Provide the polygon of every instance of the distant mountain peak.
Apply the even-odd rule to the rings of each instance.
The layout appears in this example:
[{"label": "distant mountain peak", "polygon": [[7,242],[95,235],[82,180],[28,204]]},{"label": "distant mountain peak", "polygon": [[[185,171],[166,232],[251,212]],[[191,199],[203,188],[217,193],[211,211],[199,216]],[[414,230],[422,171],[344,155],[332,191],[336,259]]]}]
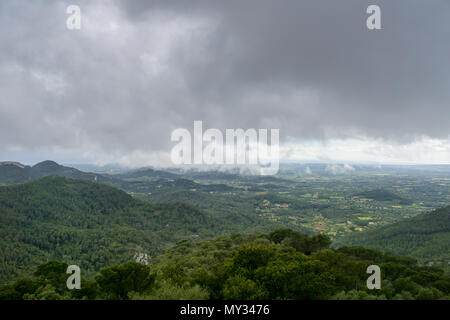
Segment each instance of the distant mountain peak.
[{"label": "distant mountain peak", "polygon": [[36,165],[33,166],[33,168],[40,168],[44,167],[49,168],[56,168],[61,166],[59,164],[55,162],[50,160],[46,160],[36,164]]},{"label": "distant mountain peak", "polygon": [[25,168],[26,166],[18,162],[10,161],[2,161],[4,162],[0,162],[0,166],[2,166],[11,165],[16,166],[20,168]]}]

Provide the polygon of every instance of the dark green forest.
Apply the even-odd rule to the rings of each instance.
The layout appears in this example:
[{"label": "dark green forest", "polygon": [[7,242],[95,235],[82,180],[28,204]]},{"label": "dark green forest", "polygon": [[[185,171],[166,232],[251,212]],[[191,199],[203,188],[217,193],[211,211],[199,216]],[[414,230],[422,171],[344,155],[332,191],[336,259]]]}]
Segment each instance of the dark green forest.
[{"label": "dark green forest", "polygon": [[450,206],[445,207],[391,224],[361,233],[354,234],[337,241],[337,245],[360,245],[371,248],[377,248],[386,251],[394,252],[398,254],[416,257],[421,262],[427,262],[443,266],[447,268],[450,260]]},{"label": "dark green forest", "polygon": [[0,188],[0,282],[28,273],[30,267],[48,259],[54,259],[77,263],[86,271],[97,271],[104,266],[129,261],[137,253],[155,254],[160,253],[180,240],[200,237],[211,237],[221,231],[227,231],[226,226],[222,221],[206,214],[192,205],[181,203],[153,204],[135,199],[124,192],[105,185],[59,177],[47,177],[24,184]]},{"label": "dark green forest", "polygon": [[[301,176],[260,177],[217,172],[195,172],[175,173],[146,169],[115,175],[88,173],[46,161],[32,167],[6,163],[0,167],[0,206],[0,298],[5,299],[370,299],[449,299],[450,211],[447,178],[433,175],[355,175],[350,178],[322,176],[305,179]],[[68,291],[65,285],[67,265],[80,265],[83,278],[82,290]],[[365,269],[371,264],[380,265],[382,272],[382,290],[368,290],[365,282],[368,276]],[[136,263],[136,257],[145,255],[147,264]]]},{"label": "dark green forest", "polygon": [[356,194],[356,196],[370,199],[378,201],[383,201],[396,202],[400,204],[411,204],[412,202],[411,200],[403,198],[404,197],[399,196],[394,193],[387,190],[379,189],[375,190],[372,190]]},{"label": "dark green forest", "polygon": [[[184,241],[152,260],[148,265],[132,262],[105,267],[92,279],[82,279],[80,290],[67,290],[66,285],[66,262],[50,261],[37,267],[32,277],[25,277],[0,287],[0,299],[54,300],[63,299],[226,299],[304,299],[308,300],[323,299],[380,299],[409,300],[450,299],[450,279],[441,268],[420,266],[412,258],[384,254],[378,251],[361,247],[345,247],[330,250],[330,239],[324,235],[309,236],[287,229],[280,229],[268,234],[255,234],[248,236],[236,234],[198,242]],[[381,267],[381,289],[368,290],[366,286],[367,267],[373,263]]]}]

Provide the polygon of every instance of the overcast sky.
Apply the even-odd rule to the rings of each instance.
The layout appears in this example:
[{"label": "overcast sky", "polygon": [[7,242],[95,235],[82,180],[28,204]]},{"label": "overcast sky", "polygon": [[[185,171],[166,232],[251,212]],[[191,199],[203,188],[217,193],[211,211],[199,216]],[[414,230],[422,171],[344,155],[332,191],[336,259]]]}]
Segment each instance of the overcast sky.
[{"label": "overcast sky", "polygon": [[[170,165],[168,155],[174,144],[169,140],[172,130],[182,127],[192,130],[193,120],[202,120],[205,128],[279,128],[283,160],[296,160],[431,163],[450,163],[449,119],[450,113],[450,0],[371,1],[359,0],[245,0],[181,0],[27,1],[1,0],[0,5],[0,160],[16,160],[28,163],[49,159],[67,163],[120,163],[131,166],[154,165]],[[368,30],[366,9],[371,3],[381,6],[382,30]],[[66,9],[71,3],[81,7],[81,30],[68,30]]]}]

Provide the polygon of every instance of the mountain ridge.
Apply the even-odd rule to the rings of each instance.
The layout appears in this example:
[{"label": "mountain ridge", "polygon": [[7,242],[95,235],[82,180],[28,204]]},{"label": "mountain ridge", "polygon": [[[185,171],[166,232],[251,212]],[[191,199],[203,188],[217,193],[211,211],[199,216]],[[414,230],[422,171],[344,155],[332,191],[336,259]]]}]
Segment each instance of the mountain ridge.
[{"label": "mountain ridge", "polygon": [[62,177],[50,176],[22,184],[0,187],[0,282],[25,274],[33,266],[51,259],[61,259],[78,265],[88,272],[93,272],[112,263],[121,263],[131,260],[136,253],[156,254],[184,239],[194,239],[214,236],[222,231],[223,225],[222,221],[191,205],[182,203],[150,203],[136,199],[122,191],[106,185]]},{"label": "mountain ridge", "polygon": [[0,185],[10,185],[23,183],[48,176],[60,176],[69,178],[86,180],[94,182],[108,183],[115,179],[105,175],[94,173],[84,172],[74,168],[61,165],[52,160],[45,160],[32,166],[24,165],[18,162],[10,161],[5,161],[0,163]]},{"label": "mountain ridge", "polygon": [[385,226],[381,226],[371,230],[356,234],[352,234],[337,241],[337,245],[359,245],[385,251],[389,251],[395,254],[406,255],[416,258],[422,263],[427,263],[439,261],[445,263],[450,262],[450,206],[446,206],[438,209],[396,222]]}]

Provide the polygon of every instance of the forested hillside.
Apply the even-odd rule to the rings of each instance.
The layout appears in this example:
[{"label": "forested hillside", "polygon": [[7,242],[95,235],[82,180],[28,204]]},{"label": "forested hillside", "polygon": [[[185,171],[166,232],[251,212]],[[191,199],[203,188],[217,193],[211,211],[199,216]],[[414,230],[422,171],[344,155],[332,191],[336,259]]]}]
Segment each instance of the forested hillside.
[{"label": "forested hillside", "polygon": [[114,179],[115,178],[126,180],[131,180],[136,179],[140,180],[144,179],[175,179],[179,177],[179,175],[172,173],[164,171],[156,170],[149,168],[145,168],[147,169],[141,169],[135,170],[128,172],[114,175]]},{"label": "forested hillside", "polygon": [[444,266],[450,262],[450,206],[442,208],[388,225],[360,233],[355,233],[341,239],[337,240],[337,245],[360,245],[398,254],[411,256],[416,258],[422,263],[427,263],[438,264]]},{"label": "forested hillside", "polygon": [[137,253],[155,254],[183,239],[189,238],[212,237],[223,230],[227,230],[222,221],[214,218],[193,206],[181,203],[161,204],[152,204],[132,198],[126,193],[108,186],[89,182],[58,177],[47,177],[24,184],[5,187],[0,187],[0,282],[4,282],[19,275],[28,274],[30,267],[51,259],[57,259],[75,263],[87,271],[97,271],[104,266],[128,261]]},{"label": "forested hillside", "polygon": [[379,201],[397,202],[400,204],[404,204],[406,205],[411,203],[411,201],[407,199],[401,197],[390,191],[381,189],[376,189],[378,190],[372,190],[356,194],[356,196],[374,200]]},{"label": "forested hillside", "polygon": [[[154,259],[148,264],[141,264],[131,261],[121,265],[112,265],[102,269],[95,277],[95,281],[83,279],[81,283],[81,290],[66,290],[67,262],[52,261],[41,265],[35,270],[34,275],[0,286],[0,299],[227,299],[250,299],[254,300],[267,299],[304,299],[308,300],[331,299],[450,299],[450,280],[441,269],[434,267],[418,267],[414,259],[386,254],[377,251],[360,247],[346,247],[335,250],[329,248],[330,242],[329,238],[323,235],[309,236],[287,229],[281,229],[268,234],[255,234],[248,236],[236,234],[198,242],[184,241]],[[366,281],[369,276],[366,271],[368,266],[375,264],[381,268],[381,288],[373,290],[367,288]]]},{"label": "forested hillside", "polygon": [[[414,260],[359,247],[330,249],[330,239],[324,235],[310,236],[315,231],[323,231],[334,237],[333,247],[360,246],[417,258],[419,263],[443,266],[449,261],[450,206],[421,215],[422,204],[415,200],[412,205],[404,205],[402,200],[419,198],[422,193],[409,187],[409,180],[395,193],[372,188],[366,193],[356,192],[354,182],[342,192],[342,180],[289,180],[244,176],[231,184],[227,179],[233,175],[198,174],[199,181],[190,180],[192,173],[179,177],[152,170],[142,170],[114,177],[87,173],[48,161],[29,167],[12,162],[0,165],[0,178],[12,185],[0,187],[0,283],[11,283],[1,289],[0,296],[32,299],[53,298],[108,298],[118,299],[139,298],[150,299],[171,298],[276,299],[350,299],[354,298],[389,299],[448,299],[449,280],[440,268],[419,267]],[[62,270],[66,264],[79,264],[88,283],[89,292],[67,293],[58,281],[67,275],[55,277],[54,269]],[[371,264],[380,264],[384,273],[384,291],[363,291],[367,277],[364,269]],[[128,273],[136,277],[136,282],[149,283],[117,292],[107,282],[122,281],[121,287],[127,287],[127,279],[109,279],[110,275]],[[425,185],[429,201],[445,193],[445,179]],[[150,265],[143,267],[132,263],[137,255],[145,256]],[[402,214],[417,214],[417,216],[387,225],[402,218]],[[328,229],[335,227],[344,230],[337,235]],[[283,229],[269,233],[286,225],[295,230]],[[423,189],[424,183],[414,180]],[[40,264],[36,276],[31,276]],[[371,181],[365,177],[359,182]],[[24,179],[27,183],[15,184]]]},{"label": "forested hillside", "polygon": [[85,172],[73,168],[60,165],[53,161],[44,161],[32,166],[26,166],[16,162],[0,162],[0,185],[19,184],[44,177],[53,175],[56,176],[60,176],[74,179],[78,179],[106,183],[111,183],[114,179],[108,176]]}]

